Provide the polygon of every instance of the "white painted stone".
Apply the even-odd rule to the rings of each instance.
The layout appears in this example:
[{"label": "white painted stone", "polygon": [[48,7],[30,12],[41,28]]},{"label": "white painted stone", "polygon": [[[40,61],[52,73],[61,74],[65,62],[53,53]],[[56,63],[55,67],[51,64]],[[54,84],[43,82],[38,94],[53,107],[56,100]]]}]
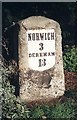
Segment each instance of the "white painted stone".
[{"label": "white painted stone", "polygon": [[[43,71],[49,69],[55,65],[55,33],[54,29],[41,29],[39,30],[28,30],[27,33],[27,37],[28,51],[29,66],[29,68],[34,70]],[[45,36],[44,34],[44,37],[41,41],[40,36],[38,41],[38,39],[32,40],[33,39],[29,40],[28,41],[29,37],[28,35],[31,34],[32,36],[32,34],[36,35],[36,33],[41,34],[39,33],[43,34],[45,33],[45,34],[49,34],[49,40],[45,38]],[[51,37],[52,33],[54,33],[54,38],[52,35]],[[53,54],[54,52],[54,56]]]}]

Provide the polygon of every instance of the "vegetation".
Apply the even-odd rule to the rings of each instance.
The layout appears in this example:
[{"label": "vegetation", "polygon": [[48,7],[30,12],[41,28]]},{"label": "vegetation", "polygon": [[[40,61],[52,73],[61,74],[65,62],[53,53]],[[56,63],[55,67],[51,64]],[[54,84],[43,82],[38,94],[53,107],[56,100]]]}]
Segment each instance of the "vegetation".
[{"label": "vegetation", "polygon": [[15,120],[13,119],[20,118],[18,119],[26,118],[24,119],[28,118],[29,114],[28,116],[29,111],[27,107],[26,108],[26,104],[25,107],[22,101],[21,103],[19,98],[16,98],[15,94],[15,90],[14,86],[10,84],[10,82],[11,76],[9,79],[9,75],[10,77],[13,73],[14,75],[15,66],[12,65],[12,62],[10,66],[7,62],[8,61],[6,61],[2,58],[1,64],[2,68],[1,66],[1,71],[0,71],[2,74],[2,98],[1,98],[3,102],[2,108],[3,112],[2,117],[3,115],[3,120],[4,120],[4,118],[10,119],[11,120]]},{"label": "vegetation", "polygon": [[75,72],[77,72],[77,48],[74,46],[70,47],[67,45],[66,47],[65,45],[64,56],[63,54],[64,64],[64,69],[68,71]]}]

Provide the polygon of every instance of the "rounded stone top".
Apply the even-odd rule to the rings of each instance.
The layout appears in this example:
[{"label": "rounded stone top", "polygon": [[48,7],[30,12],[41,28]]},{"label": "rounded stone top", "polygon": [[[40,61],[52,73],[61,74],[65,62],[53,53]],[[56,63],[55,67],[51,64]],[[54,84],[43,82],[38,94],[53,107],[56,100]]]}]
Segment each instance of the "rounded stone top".
[{"label": "rounded stone top", "polygon": [[40,28],[40,29],[43,28],[41,29],[45,28],[43,29],[48,28],[54,27],[52,28],[60,27],[58,22],[55,21],[51,19],[47,18],[43,16],[33,16],[29,17],[18,22],[21,23],[26,29],[37,28],[35,29]]}]

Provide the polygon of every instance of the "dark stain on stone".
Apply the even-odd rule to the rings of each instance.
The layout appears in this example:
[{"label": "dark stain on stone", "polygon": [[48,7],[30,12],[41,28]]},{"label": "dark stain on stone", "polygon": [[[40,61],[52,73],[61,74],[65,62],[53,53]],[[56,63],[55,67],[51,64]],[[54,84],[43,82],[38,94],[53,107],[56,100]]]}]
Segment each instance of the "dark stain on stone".
[{"label": "dark stain on stone", "polygon": [[30,79],[35,85],[36,83],[39,88],[45,87],[43,88],[49,88],[51,86],[50,83],[52,78],[50,74],[46,71],[42,72],[34,71],[31,70],[26,73],[27,75],[27,79]]}]

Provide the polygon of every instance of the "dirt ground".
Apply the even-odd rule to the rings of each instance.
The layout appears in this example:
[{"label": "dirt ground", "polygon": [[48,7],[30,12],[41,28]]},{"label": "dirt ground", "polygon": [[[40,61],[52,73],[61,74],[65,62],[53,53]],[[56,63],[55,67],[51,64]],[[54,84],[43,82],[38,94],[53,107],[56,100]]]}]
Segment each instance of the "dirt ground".
[{"label": "dirt ground", "polygon": [[77,73],[71,72],[69,72],[65,71],[65,84],[66,90],[71,90],[72,89],[73,90],[77,90]]}]

